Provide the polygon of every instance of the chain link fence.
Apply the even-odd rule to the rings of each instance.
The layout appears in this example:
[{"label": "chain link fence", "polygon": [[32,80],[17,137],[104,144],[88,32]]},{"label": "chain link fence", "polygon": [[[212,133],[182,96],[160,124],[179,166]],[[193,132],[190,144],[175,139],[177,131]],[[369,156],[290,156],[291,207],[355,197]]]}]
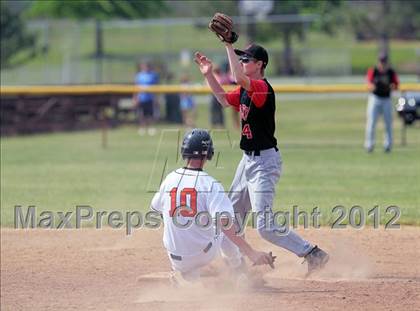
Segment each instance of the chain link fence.
[{"label": "chain link fence", "polygon": [[[152,62],[165,81],[166,74],[171,71],[176,77],[187,74],[196,82],[202,80],[192,61],[193,53],[198,49],[211,57],[217,65],[226,61],[226,55],[223,47],[212,33],[208,31],[203,19],[161,19],[159,20],[133,21],[110,21],[102,23],[103,41],[103,56],[96,59],[95,41],[95,21],[78,22],[74,21],[28,21],[28,28],[37,34],[36,55],[32,60],[18,67],[1,70],[1,85],[65,84],[126,83],[132,83],[138,61],[146,60]],[[350,44],[341,44],[317,45],[296,39],[292,46],[293,50],[292,59],[295,77],[335,76],[352,76],[352,57]],[[264,44],[271,55],[267,75],[272,77],[279,76],[284,66],[282,40],[280,39]],[[237,46],[246,46],[246,36],[241,36]],[[180,82],[175,79],[173,83]]]}]

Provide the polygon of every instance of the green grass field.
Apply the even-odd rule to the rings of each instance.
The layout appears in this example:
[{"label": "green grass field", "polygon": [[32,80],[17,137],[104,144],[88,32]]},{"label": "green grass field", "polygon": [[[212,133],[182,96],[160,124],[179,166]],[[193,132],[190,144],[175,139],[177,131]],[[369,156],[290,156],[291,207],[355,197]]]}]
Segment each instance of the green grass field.
[{"label": "green grass field", "polygon": [[[391,154],[385,154],[381,149],[383,124],[379,124],[377,135],[379,139],[374,154],[366,154],[362,148],[364,132],[365,112],[365,99],[349,99],[307,100],[303,101],[289,100],[278,101],[277,118],[277,136],[284,160],[283,175],[277,187],[275,206],[276,210],[290,210],[296,204],[300,209],[309,211],[318,206],[322,212],[322,224],[330,224],[338,215],[330,213],[333,207],[340,204],[348,208],[354,205],[361,205],[366,212],[376,205],[380,206],[382,221],[389,220],[391,216],[384,213],[387,206],[396,205],[401,208],[400,224],[420,225],[420,127],[408,129],[408,146],[401,147],[399,137],[400,121],[394,118],[395,148]],[[90,205],[96,211],[118,210],[123,211],[147,210],[153,193],[147,191],[157,187],[161,176],[165,158],[168,158],[167,171],[182,165],[181,161],[176,162],[178,134],[174,126],[159,125],[159,135],[152,137],[138,135],[135,127],[127,126],[108,132],[108,149],[101,149],[101,131],[50,134],[21,137],[1,138],[1,226],[13,226],[13,210],[15,205],[36,205],[38,215],[42,210],[61,211],[75,211],[76,205]],[[228,188],[241,155],[238,146],[239,133],[229,122],[228,126],[231,142],[224,131],[214,131],[215,150],[220,152],[218,161],[208,163],[207,171],[218,179]],[[207,106],[199,105],[197,124],[201,127],[209,127]]]}]

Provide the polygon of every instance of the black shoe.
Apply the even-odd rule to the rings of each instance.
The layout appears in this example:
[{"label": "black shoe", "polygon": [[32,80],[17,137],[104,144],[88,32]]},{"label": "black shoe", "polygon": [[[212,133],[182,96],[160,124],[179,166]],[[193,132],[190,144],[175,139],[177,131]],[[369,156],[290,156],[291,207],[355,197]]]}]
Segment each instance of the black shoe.
[{"label": "black shoe", "polygon": [[308,271],[306,275],[306,277],[307,277],[314,272],[319,270],[323,268],[328,261],[329,259],[329,255],[324,251],[317,246],[314,246],[310,252],[303,258],[305,258],[304,262],[306,261],[308,264]]},{"label": "black shoe", "polygon": [[366,152],[368,153],[372,153],[374,150],[374,148],[372,147],[368,147],[370,148],[366,148]]},{"label": "black shoe", "polygon": [[391,147],[386,147],[388,148],[384,148],[384,152],[386,153],[390,153],[391,151]]}]

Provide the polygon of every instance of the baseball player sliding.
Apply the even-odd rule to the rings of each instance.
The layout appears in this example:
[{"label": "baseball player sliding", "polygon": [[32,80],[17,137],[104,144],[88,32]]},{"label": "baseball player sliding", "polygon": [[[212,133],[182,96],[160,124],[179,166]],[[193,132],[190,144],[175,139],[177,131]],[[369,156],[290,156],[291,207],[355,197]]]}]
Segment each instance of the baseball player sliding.
[{"label": "baseball player sliding", "polygon": [[216,79],[213,73],[212,61],[198,51],[195,55],[195,61],[220,104],[225,107],[232,107],[240,112],[242,128],[240,147],[243,151],[243,156],[239,164],[229,192],[229,197],[233,204],[234,211],[240,215],[242,223],[247,215],[251,210],[257,214],[257,229],[262,238],[280,247],[284,248],[305,259],[308,264],[308,275],[324,266],[329,258],[328,254],[318,247],[311,244],[292,231],[285,234],[283,230],[274,224],[272,210],[276,184],[280,177],[282,169],[282,161],[275,136],[275,94],[270,84],[264,76],[264,72],[269,60],[267,52],[264,48],[253,43],[243,50],[234,49],[232,45],[237,40],[238,36],[233,30],[233,24],[231,18],[221,13],[216,13],[208,27],[224,42],[232,73],[239,87],[233,91],[226,93]]},{"label": "baseball player sliding", "polygon": [[[181,149],[182,158],[186,160],[186,166],[170,173],[161,184],[160,189],[152,199],[151,208],[162,214],[164,225],[163,243],[166,249],[174,272],[171,279],[175,283],[179,285],[199,280],[200,274],[200,269],[212,261],[220,251],[233,272],[240,274],[243,263],[241,251],[256,265],[268,264],[273,268],[274,257],[269,253],[255,251],[244,239],[236,234],[235,226],[229,225],[233,223],[234,215],[232,204],[220,183],[202,170],[207,160],[211,160],[214,153],[212,139],[206,130],[194,129],[185,135]],[[216,227],[221,228],[221,232],[217,232]]]}]

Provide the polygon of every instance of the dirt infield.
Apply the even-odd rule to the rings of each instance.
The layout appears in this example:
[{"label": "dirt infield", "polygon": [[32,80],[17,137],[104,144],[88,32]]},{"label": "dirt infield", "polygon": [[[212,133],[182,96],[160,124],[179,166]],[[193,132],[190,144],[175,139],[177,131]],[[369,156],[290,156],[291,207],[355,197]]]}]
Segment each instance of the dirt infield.
[{"label": "dirt infield", "polygon": [[1,310],[8,310],[174,310],[338,310],[342,309],[361,310],[420,310],[420,228],[404,227],[400,230],[367,229],[361,230],[335,230],[325,229],[300,231],[304,237],[323,246],[331,255],[331,260],[325,269],[309,279],[304,279],[306,265],[301,265],[301,259],[283,250],[273,247],[259,239],[253,230],[247,231],[250,243],[262,250],[273,250],[278,257],[276,269],[258,268],[257,272],[263,274],[267,283],[262,287],[255,289],[233,288],[226,283],[223,276],[215,277],[222,266],[218,261],[204,279],[208,281],[206,287],[186,290],[170,288],[168,280],[169,263],[161,241],[162,231],[137,230],[132,237],[126,237],[123,230],[27,230],[1,229]]}]

